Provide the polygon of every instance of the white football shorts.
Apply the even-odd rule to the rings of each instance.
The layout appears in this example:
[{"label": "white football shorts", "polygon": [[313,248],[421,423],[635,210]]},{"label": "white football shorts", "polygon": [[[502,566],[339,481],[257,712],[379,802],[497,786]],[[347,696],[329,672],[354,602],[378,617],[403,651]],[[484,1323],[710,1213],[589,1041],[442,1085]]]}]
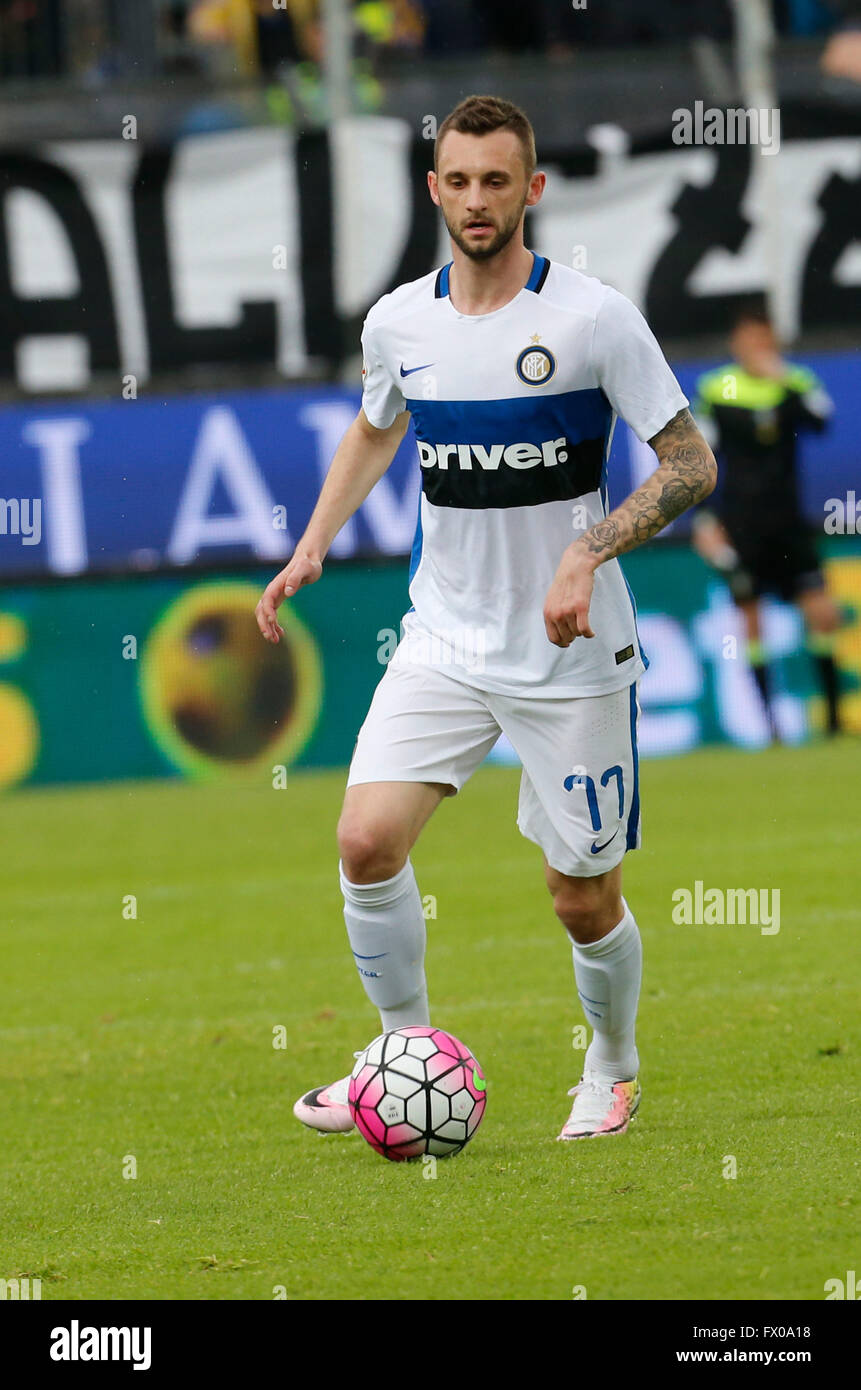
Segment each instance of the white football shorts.
[{"label": "white football shorts", "polygon": [[388,781],[443,783],[459,791],[504,732],[522,763],[517,822],[521,834],[541,847],[551,868],[573,877],[593,877],[618,865],[626,851],[640,846],[640,812],[637,739],[639,707],[636,682],[621,690],[596,696],[534,699],[479,690],[434,665],[394,662],[388,667],[375,692],[354,749],[347,786]]}]

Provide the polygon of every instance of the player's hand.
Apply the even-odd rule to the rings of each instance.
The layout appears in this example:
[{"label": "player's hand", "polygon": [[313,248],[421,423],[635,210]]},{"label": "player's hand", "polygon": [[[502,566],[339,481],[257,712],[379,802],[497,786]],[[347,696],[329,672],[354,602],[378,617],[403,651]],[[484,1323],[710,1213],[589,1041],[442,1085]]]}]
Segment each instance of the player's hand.
[{"label": "player's hand", "polygon": [[567,648],[577,636],[591,638],[595,635],[590,625],[589,612],[594,584],[594,565],[590,558],[579,552],[575,554],[569,551],[564,557],[546,597],[543,612],[545,627],[549,641],[558,647]]},{"label": "player's hand", "polygon": [[284,630],[277,620],[277,610],[284,600],[293,596],[301,587],[316,582],[322,573],[322,562],[317,558],[304,552],[297,550],[286,567],[270,582],[257,604],[255,612],[259,629],[266,640],[276,644],[284,634]]},{"label": "player's hand", "polygon": [[731,544],[728,534],[720,521],[711,513],[703,511],[694,514],[692,521],[691,538],[693,547],[703,560],[720,568],[720,558]]}]

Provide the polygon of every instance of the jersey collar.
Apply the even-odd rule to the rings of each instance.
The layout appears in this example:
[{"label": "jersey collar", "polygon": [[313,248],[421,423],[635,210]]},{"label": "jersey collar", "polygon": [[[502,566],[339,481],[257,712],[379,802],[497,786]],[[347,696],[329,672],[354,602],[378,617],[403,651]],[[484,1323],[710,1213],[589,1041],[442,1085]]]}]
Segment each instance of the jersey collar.
[{"label": "jersey collar", "polygon": [[[541,292],[548,275],[550,267],[550,259],[539,255],[533,251],[533,263],[531,272],[524,288],[537,294]],[[450,273],[453,262],[449,262],[439,270],[435,285],[435,298],[445,298],[449,296],[449,287]]]}]

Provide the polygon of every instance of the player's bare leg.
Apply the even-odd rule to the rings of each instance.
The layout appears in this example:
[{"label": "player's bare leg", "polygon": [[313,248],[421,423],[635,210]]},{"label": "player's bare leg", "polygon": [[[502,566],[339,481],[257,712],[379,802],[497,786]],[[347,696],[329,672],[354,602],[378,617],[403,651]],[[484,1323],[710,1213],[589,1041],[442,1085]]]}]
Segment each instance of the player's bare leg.
[{"label": "player's bare leg", "polygon": [[545,864],[545,876],[556,913],[572,939],[576,982],[583,1009],[594,1030],[579,1084],[569,1093],[575,1097],[571,1113],[558,1138],[568,1140],[625,1133],[638,1107],[641,1094],[637,1076],[639,1062],[635,1042],[635,1026],[641,979],[642,953],[638,927],[621,893],[622,875],[621,864],[602,875],[585,878],[569,877]]},{"label": "player's bare leg", "polygon": [[[429,1022],[424,963],[426,928],[422,905],[409,854],[423,827],[443,798],[454,789],[438,783],[381,782],[353,785],[347,789],[338,828],[341,885],[345,900],[344,915],[355,963],[367,995],[380,1011],[381,1031]],[[348,1076],[308,1092],[294,1105],[294,1113],[304,1124],[325,1132],[347,1132],[354,1127],[347,1102]]]},{"label": "player's bare leg", "polygon": [[779,733],[772,705],[771,675],[766,652],[762,638],[760,604],[756,598],[735,601],[743,617],[745,627],[747,658],[759,692],[767,719],[770,735],[773,742],[779,742]]},{"label": "player's bare leg", "polygon": [[824,586],[801,591],[797,596],[797,602],[803,616],[807,633],[808,646],[817,666],[827,708],[827,730],[830,735],[840,732],[839,702],[839,674],[834,658],[834,634],[842,624],[842,616],[839,607]]},{"label": "player's bare leg", "polygon": [[347,878],[355,884],[370,884],[392,876],[402,868],[422,829],[439,804],[454,789],[438,783],[410,782],[374,782],[347,787],[337,833],[342,865]]},{"label": "player's bare leg", "polygon": [[725,527],[709,513],[705,512],[694,518],[692,538],[696,552],[725,578],[744,623],[747,659],[758,688],[772,740],[780,741],[771,701],[771,679],[766,653],[762,639],[759,601],[753,594],[753,582],[750,575],[742,568],[739,556]]}]

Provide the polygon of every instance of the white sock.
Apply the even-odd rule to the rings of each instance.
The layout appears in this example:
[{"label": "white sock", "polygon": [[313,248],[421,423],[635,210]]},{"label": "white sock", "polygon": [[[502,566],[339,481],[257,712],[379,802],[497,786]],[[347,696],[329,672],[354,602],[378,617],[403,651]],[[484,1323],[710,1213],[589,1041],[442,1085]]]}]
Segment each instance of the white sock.
[{"label": "white sock", "polygon": [[426,924],[413,868],[409,858],[402,870],[392,878],[376,884],[354,884],[345,877],[343,866],[339,864],[340,882],[345,901],[344,914],[349,939],[361,980],[369,999],[379,1009],[382,1031],[415,1024],[429,1024],[428,1001],[424,967]]},{"label": "white sock", "polygon": [[642,946],[637,923],[623,898],[624,915],[615,928],[600,940],[589,944],[572,944],[576,984],[585,1013],[594,1030],[592,1040],[585,1056],[584,1071],[614,1083],[633,1079],[638,1073],[639,1059],[635,1041],[635,1027],[642,973]]}]

